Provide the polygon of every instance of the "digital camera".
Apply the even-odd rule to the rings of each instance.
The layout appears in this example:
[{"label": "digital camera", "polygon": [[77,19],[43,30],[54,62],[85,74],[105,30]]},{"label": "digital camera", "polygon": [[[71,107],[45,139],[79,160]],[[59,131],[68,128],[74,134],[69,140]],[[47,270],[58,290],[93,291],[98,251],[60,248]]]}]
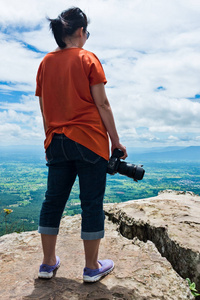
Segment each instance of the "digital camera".
[{"label": "digital camera", "polygon": [[119,173],[128,177],[133,178],[134,181],[142,180],[142,179],[144,175],[145,171],[142,167],[144,166],[142,165],[136,165],[121,161],[120,159],[124,154],[122,150],[115,148],[117,149],[114,149],[113,153],[108,162],[107,171],[109,174],[113,175],[118,172]]}]

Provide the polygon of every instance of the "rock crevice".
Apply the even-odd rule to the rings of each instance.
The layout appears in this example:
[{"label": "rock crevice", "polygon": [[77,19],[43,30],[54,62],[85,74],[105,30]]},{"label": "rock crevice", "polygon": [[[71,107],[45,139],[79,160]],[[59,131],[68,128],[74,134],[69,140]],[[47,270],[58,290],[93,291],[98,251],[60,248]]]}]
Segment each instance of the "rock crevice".
[{"label": "rock crevice", "polygon": [[190,278],[192,282],[195,282],[198,290],[200,290],[200,230],[200,223],[196,221],[200,213],[200,197],[196,196],[192,193],[174,192],[166,191],[155,197],[147,200],[130,201],[116,205],[107,205],[105,209],[105,213],[112,222],[118,224],[118,229],[121,234],[128,239],[133,239],[136,237],[143,242],[152,241],[160,253],[160,254],[170,262],[174,270],[183,278]]}]

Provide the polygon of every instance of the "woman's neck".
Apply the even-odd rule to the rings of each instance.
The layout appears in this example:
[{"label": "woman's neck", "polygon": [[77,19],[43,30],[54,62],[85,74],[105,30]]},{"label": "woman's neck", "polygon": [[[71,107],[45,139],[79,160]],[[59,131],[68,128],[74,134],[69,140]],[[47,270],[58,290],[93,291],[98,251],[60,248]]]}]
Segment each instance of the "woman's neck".
[{"label": "woman's neck", "polygon": [[66,38],[64,41],[66,45],[65,49],[66,48],[81,48],[82,46],[79,38]]}]

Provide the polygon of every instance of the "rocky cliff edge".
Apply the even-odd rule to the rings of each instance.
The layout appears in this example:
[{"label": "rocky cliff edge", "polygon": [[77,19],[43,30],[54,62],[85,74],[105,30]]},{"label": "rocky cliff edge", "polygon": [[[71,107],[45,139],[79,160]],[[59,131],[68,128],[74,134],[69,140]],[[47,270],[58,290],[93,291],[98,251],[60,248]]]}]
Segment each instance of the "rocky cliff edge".
[{"label": "rocky cliff edge", "polygon": [[169,300],[175,300],[194,299],[184,278],[188,277],[197,284],[197,288],[200,289],[200,219],[200,197],[196,196],[191,193],[177,193],[170,191],[166,191],[153,198],[130,201],[118,204],[108,204],[104,206],[106,215],[106,232],[105,237],[102,241],[99,255],[100,259],[109,258],[114,259],[115,265],[113,272],[98,282],[93,284],[82,283],[82,272],[84,265],[84,253],[80,233],[80,215],[63,218],[57,245],[57,254],[61,259],[61,266],[51,280],[42,280],[37,278],[38,268],[42,258],[42,252],[39,235],[36,231],[32,232],[14,233],[0,237],[0,258],[1,262],[0,283],[1,290],[0,299],[4,300],[11,299],[22,300],[35,299],[53,299],[58,300],[65,299],[120,300],[125,299],[142,300],[146,299]]}]

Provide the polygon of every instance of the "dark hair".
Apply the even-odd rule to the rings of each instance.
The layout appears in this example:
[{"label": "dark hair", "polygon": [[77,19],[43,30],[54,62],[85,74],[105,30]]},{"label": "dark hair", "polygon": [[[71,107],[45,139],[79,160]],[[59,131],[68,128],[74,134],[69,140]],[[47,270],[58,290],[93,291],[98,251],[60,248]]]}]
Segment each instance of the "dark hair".
[{"label": "dark hair", "polygon": [[52,31],[55,39],[57,43],[60,48],[65,48],[66,44],[63,40],[66,36],[70,36],[71,35],[79,28],[83,27],[84,32],[85,32],[88,24],[88,20],[85,14],[82,10],[77,7],[74,7],[64,11],[55,19],[46,18],[50,21],[50,28]]}]

